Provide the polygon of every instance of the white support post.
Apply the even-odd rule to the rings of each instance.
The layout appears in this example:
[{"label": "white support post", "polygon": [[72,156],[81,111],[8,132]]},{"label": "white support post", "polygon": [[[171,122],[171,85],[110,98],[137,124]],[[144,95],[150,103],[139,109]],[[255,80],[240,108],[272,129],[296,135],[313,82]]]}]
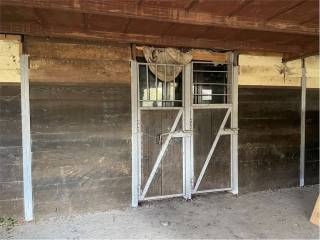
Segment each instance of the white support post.
[{"label": "white support post", "polygon": [[22,151],[23,151],[22,155],[23,161],[23,180],[24,202],[24,212],[25,220],[29,221],[33,220],[33,209],[32,186],[32,160],[31,145],[30,122],[30,114],[29,91],[29,70],[28,55],[22,55],[20,59],[21,71],[21,111],[22,133]]},{"label": "white support post", "polygon": [[[193,166],[192,135],[186,135],[183,139],[183,155],[184,169],[185,173],[184,175],[185,179],[184,180],[184,199],[191,199],[192,190],[193,186]],[[183,117],[184,125],[184,131],[192,131],[193,127],[192,114],[192,71],[191,62],[185,66],[184,71],[185,71],[184,76],[185,76],[184,80],[184,119]]]},{"label": "white support post", "polygon": [[139,195],[139,170],[140,172],[139,165],[139,152],[138,148],[139,144],[139,140],[138,117],[138,91],[137,68],[137,63],[134,59],[131,62],[131,108],[132,114],[131,112],[132,118],[132,207],[138,207]]},{"label": "white support post", "polygon": [[305,65],[305,59],[301,59],[302,76],[301,79],[301,121],[300,132],[301,130],[300,139],[300,179],[299,183],[300,187],[304,187],[305,164],[305,122],[306,102],[306,85],[307,77]]},{"label": "white support post", "polygon": [[231,192],[234,194],[238,194],[238,130],[238,77],[238,65],[237,56],[236,54],[232,54],[232,66],[233,64],[232,73],[232,101],[231,122],[231,129],[235,129],[234,134],[231,135],[231,177],[232,175],[231,184]]}]

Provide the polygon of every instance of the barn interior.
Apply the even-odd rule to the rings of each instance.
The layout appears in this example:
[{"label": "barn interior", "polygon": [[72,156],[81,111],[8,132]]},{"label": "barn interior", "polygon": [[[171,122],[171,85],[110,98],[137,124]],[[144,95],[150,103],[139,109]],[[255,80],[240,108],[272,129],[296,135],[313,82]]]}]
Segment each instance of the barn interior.
[{"label": "barn interior", "polygon": [[0,214],[30,221],[39,218],[113,210],[129,207],[143,208],[147,202],[165,198],[180,198],[188,200],[203,194],[209,198],[217,192],[242,196],[246,193],[319,184],[319,2],[315,0],[227,0],[171,0],[111,0],[107,1],[83,0],[52,1],[46,0],[0,0]]}]

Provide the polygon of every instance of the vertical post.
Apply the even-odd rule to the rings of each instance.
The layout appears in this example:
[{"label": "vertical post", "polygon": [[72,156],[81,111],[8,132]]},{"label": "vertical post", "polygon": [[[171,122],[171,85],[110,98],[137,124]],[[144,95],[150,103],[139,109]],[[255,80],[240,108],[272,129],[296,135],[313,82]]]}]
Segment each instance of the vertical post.
[{"label": "vertical post", "polygon": [[138,149],[139,144],[139,140],[138,117],[138,101],[137,96],[138,94],[137,63],[134,59],[131,62],[131,101],[132,129],[132,207],[136,207],[138,206],[139,196],[139,147]]},{"label": "vertical post", "polygon": [[231,184],[231,192],[234,194],[238,194],[238,54],[233,53],[232,56],[232,102],[231,123],[231,128],[234,130],[232,135],[231,136],[231,177],[232,175]]},{"label": "vertical post", "polygon": [[25,220],[29,221],[33,220],[33,210],[32,187],[32,161],[31,146],[30,123],[30,114],[29,91],[29,72],[28,55],[21,55],[20,61],[21,69],[21,111],[22,133],[22,146],[23,154],[22,152],[23,164],[23,180],[24,202],[24,212]]},{"label": "vertical post", "polygon": [[301,59],[302,76],[301,77],[301,121],[300,132],[301,130],[300,139],[300,179],[299,183],[300,187],[304,186],[305,163],[305,122],[306,102],[306,82],[307,80],[305,63],[305,59]]},{"label": "vertical post", "polygon": [[[183,139],[183,156],[185,165],[184,170],[185,168],[184,191],[184,195],[185,199],[191,199],[192,190],[193,174],[192,168],[193,164],[192,145],[192,137],[190,134],[186,134]],[[184,114],[183,118],[184,124],[184,130],[188,132],[192,131],[193,126],[192,119],[192,110],[191,87],[192,83],[191,74],[192,73],[191,62],[184,67],[184,77],[185,75],[184,84]]]}]

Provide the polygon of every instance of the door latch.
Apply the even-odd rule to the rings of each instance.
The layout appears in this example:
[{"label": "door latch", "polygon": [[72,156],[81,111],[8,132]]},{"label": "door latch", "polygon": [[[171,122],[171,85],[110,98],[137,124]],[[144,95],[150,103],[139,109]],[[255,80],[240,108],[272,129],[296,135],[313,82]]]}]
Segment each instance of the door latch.
[{"label": "door latch", "polygon": [[227,135],[238,134],[238,132],[239,128],[228,128],[230,129],[226,129],[222,130],[221,135]]},{"label": "door latch", "polygon": [[171,137],[180,138],[187,136],[191,136],[192,135],[192,131],[188,130],[180,130],[178,131],[177,131],[170,133],[170,132],[158,134],[157,139],[157,144],[162,144],[163,137],[167,135],[171,135],[170,134],[173,136]]}]

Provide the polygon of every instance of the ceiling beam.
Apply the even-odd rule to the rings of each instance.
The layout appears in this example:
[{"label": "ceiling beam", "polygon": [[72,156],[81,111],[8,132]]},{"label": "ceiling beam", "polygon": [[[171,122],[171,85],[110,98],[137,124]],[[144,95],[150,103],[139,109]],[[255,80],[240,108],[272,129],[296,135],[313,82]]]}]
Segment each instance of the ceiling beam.
[{"label": "ceiling beam", "polygon": [[137,2],[137,6],[140,7],[142,5],[143,1],[144,0],[138,0]]},{"label": "ceiling beam", "polygon": [[300,22],[301,25],[306,24],[315,20],[318,20],[319,16],[317,14],[316,16],[312,16],[309,18],[305,20]]},{"label": "ceiling beam", "polygon": [[33,9],[33,11],[36,21],[41,25],[45,26],[46,24],[46,23],[41,13],[38,9]]},{"label": "ceiling beam", "polygon": [[228,14],[229,17],[236,15],[238,13],[247,6],[254,1],[252,0],[243,0],[245,1],[241,2],[240,6],[235,9]]},{"label": "ceiling beam", "polygon": [[292,10],[292,9],[296,8],[305,3],[305,0],[300,0],[302,1],[297,2],[292,5],[290,5],[287,7],[283,9],[280,9],[280,11],[278,11],[274,14],[267,18],[266,21],[268,22],[275,18],[280,16],[287,12]]},{"label": "ceiling beam", "polygon": [[56,37],[102,41],[114,41],[122,43],[132,43],[149,45],[164,46],[198,48],[203,48],[227,50],[252,51],[277,52],[299,52],[302,47],[295,45],[289,45],[277,43],[262,42],[240,41],[235,40],[231,41],[202,39],[195,39],[179,37],[167,36],[151,35],[133,34],[117,32],[109,32],[93,30],[91,29],[87,32],[83,31],[83,29],[56,27],[51,27],[43,28],[40,24],[24,23],[16,23],[10,24],[0,23],[0,33],[15,34],[23,34],[33,36]]},{"label": "ceiling beam", "polygon": [[76,5],[74,0],[55,1],[45,0],[1,0],[0,5],[7,6],[11,6],[48,9],[87,13],[114,16],[129,18],[134,18],[166,22],[172,22],[176,23],[218,27],[254,30],[273,32],[279,32],[299,34],[310,35],[318,35],[318,28],[292,23],[277,22],[273,21],[269,22],[255,19],[245,20],[235,17],[219,16],[206,12],[194,12],[176,8],[161,8],[153,6],[146,6],[142,5],[138,6],[136,2],[124,4],[124,2],[111,0],[107,1],[98,1],[94,0],[78,1]]},{"label": "ceiling beam", "polygon": [[127,33],[128,32],[129,28],[130,25],[132,20],[129,18],[128,19],[124,27],[123,33]]},{"label": "ceiling beam", "polygon": [[194,6],[198,4],[199,0],[189,0],[189,3],[188,1],[184,8],[186,11],[190,11]]},{"label": "ceiling beam", "polygon": [[89,30],[89,26],[88,21],[89,15],[85,13],[83,13],[82,15],[83,21],[82,19],[83,22],[84,30],[87,31]]},{"label": "ceiling beam", "polygon": [[284,53],[283,55],[282,62],[287,62],[299,59],[306,58],[312,56],[320,55],[319,54],[319,52],[310,52],[308,53]]},{"label": "ceiling beam", "polygon": [[308,57],[313,56],[319,55],[319,46],[318,42],[310,42],[301,48],[303,49],[299,52],[285,53],[283,55],[282,61],[285,62]]}]

